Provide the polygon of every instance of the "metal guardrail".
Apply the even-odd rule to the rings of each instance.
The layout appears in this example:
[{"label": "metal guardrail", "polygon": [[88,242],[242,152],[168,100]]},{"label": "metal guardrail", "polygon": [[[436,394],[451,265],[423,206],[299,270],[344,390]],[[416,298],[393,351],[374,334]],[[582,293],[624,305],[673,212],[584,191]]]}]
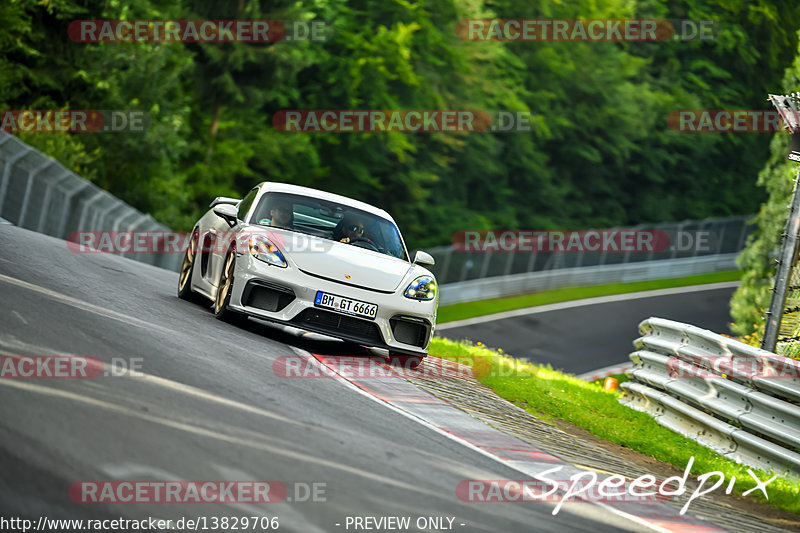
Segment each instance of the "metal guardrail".
[{"label": "metal guardrail", "polygon": [[736,260],[738,253],[727,254],[596,266],[589,267],[556,269],[505,276],[501,276],[440,285],[440,304],[444,305],[527,293],[563,287],[571,287],[665,279],[714,272],[736,270]]},{"label": "metal guardrail", "polygon": [[[652,280],[737,269],[735,259],[744,247],[748,236],[755,228],[750,215],[635,226],[630,228],[611,228],[611,230],[655,231],[669,238],[672,245],[663,250],[646,252],[620,251],[462,251],[452,246],[429,249],[436,261],[433,271],[441,288],[440,304],[449,304],[521,294],[528,292],[571,286],[587,286],[608,283]],[[709,246],[681,247],[684,238],[702,234],[709,236]]]},{"label": "metal guardrail", "polygon": [[635,366],[625,373],[633,380],[620,385],[626,394],[620,401],[634,409],[648,413],[659,423],[712,449],[739,462],[768,471],[800,477],[800,361],[789,359],[694,326],[658,318],[649,318],[638,325],[642,336],[634,342],[635,350],[630,356]]},{"label": "metal guardrail", "polygon": [[[21,141],[11,134],[0,131],[0,216],[15,225],[41,233],[65,239],[74,231],[119,231],[162,232],[172,230],[154,220],[149,214],[144,214],[100,188],[67,169],[57,161]],[[177,271],[182,259],[180,254],[133,253],[124,255],[135,260]]]},{"label": "metal guardrail", "polygon": [[[757,228],[752,222],[753,215],[652,224],[644,224],[628,228],[608,228],[613,230],[654,231],[669,237],[671,246],[664,250],[647,252],[598,250],[594,251],[461,251],[453,246],[437,247],[426,250],[437,260],[433,270],[440,285],[555,270],[584,268],[704,257],[727,256],[741,252],[750,233]],[[704,233],[709,239],[707,246],[683,246],[683,239],[693,234]]]}]

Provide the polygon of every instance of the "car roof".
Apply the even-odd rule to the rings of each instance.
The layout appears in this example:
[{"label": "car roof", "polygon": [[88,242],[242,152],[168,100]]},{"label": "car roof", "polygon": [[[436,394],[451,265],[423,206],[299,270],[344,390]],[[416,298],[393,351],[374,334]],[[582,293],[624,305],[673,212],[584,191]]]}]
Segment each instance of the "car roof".
[{"label": "car roof", "polygon": [[312,197],[347,205],[389,220],[396,224],[393,218],[385,211],[364,202],[343,196],[311,188],[279,182],[267,182],[265,181],[257,185],[262,192],[273,192],[286,193]]}]

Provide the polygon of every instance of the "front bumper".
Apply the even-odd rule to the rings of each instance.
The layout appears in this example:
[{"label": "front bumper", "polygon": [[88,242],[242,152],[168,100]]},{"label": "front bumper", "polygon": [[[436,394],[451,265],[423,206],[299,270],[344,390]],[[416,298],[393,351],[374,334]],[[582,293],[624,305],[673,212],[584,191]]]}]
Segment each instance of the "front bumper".
[{"label": "front bumper", "polygon": [[[405,298],[401,292],[406,288],[402,283],[395,293],[388,294],[339,283],[307,274],[290,265],[286,268],[275,267],[256,259],[248,253],[237,256],[234,280],[229,307],[247,315],[327,335],[367,346],[383,348],[410,355],[425,355],[434,332],[438,297],[431,301],[419,301]],[[378,305],[377,317],[372,320],[336,312],[326,308],[315,307],[314,302],[317,290]]]}]

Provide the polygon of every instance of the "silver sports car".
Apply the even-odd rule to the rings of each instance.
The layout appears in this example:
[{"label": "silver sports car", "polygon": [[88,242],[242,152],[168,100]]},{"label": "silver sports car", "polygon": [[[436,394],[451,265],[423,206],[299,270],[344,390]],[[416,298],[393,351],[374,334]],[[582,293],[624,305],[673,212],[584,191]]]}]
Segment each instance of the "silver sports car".
[{"label": "silver sports car", "polygon": [[179,276],[178,297],[195,301],[199,296],[212,301],[214,314],[220,319],[232,321],[249,316],[276,322],[367,346],[388,349],[390,354],[413,368],[425,355],[434,330],[439,295],[434,275],[424,267],[435,264],[430,254],[420,251],[410,260],[404,241],[392,217],[384,211],[359,201],[313,189],[279,183],[264,182],[256,186],[242,200],[218,196],[194,227]]}]

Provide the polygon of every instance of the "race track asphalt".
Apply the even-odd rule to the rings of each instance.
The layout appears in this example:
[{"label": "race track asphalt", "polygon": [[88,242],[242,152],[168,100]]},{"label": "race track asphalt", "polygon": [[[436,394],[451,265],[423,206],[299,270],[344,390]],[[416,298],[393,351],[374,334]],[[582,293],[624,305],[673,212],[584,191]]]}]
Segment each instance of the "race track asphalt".
[{"label": "race track asphalt", "polygon": [[[456,497],[456,486],[464,479],[517,479],[520,474],[333,379],[285,379],[272,370],[275,359],[311,350],[329,354],[348,349],[343,343],[303,341],[252,321],[244,329],[216,320],[208,309],[176,298],[177,274],[111,255],[71,253],[64,241],[7,225],[0,226],[0,349],[3,356],[90,356],[102,361],[106,370],[115,364],[136,365],[141,375],[103,376],[90,379],[0,379],[0,516],[36,518],[159,518],[245,516],[279,516],[281,531],[345,531],[346,517],[419,516],[454,517],[454,531],[578,531],[641,530],[643,526],[615,518],[593,504],[587,512],[575,513],[565,509],[553,517],[550,506],[533,503],[467,503]],[[302,483],[324,484],[325,500],[260,504],[132,503],[98,504],[76,503],[67,495],[71,484],[84,480],[269,480],[283,482],[291,496]],[[619,317],[630,331],[635,320]]]},{"label": "race track asphalt", "polygon": [[535,310],[529,314],[489,321],[484,317],[465,323],[447,323],[437,326],[437,336],[457,340],[466,339],[501,349],[510,355],[540,364],[550,364],[553,368],[576,374],[586,373],[596,369],[627,362],[633,341],[638,337],[638,323],[649,317],[660,317],[690,324],[719,333],[730,334],[729,300],[736,289],[729,284],[721,288],[677,288],[673,294],[637,293],[636,298],[629,295],[618,295],[625,300],[599,303],[594,299],[548,306],[548,311]]}]

